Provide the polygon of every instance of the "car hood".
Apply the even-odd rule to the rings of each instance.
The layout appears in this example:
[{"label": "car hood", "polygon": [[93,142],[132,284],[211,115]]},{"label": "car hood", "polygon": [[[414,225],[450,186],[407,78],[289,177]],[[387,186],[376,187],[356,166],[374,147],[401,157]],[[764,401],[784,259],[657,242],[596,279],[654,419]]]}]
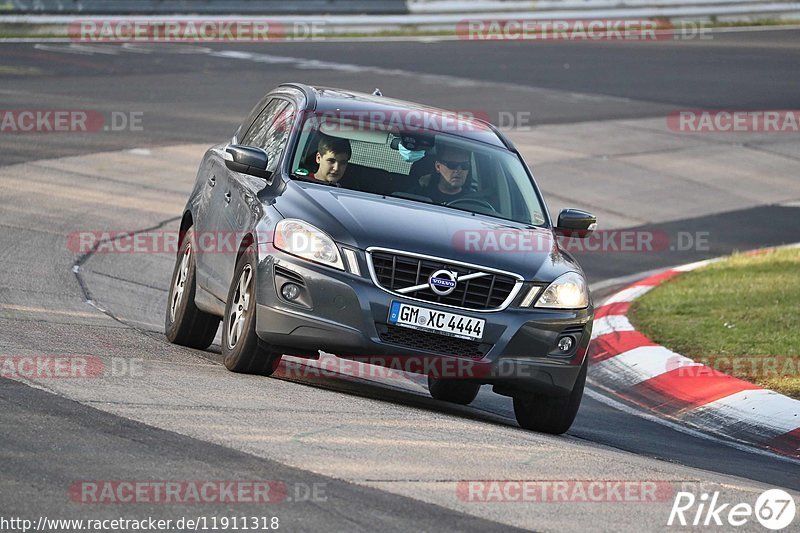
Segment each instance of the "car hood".
[{"label": "car hood", "polygon": [[371,247],[379,247],[439,257],[517,273],[529,280],[551,281],[566,271],[582,271],[572,257],[560,251],[553,233],[550,229],[534,228],[522,224],[394,197],[386,197],[344,189],[293,181],[289,183],[273,206],[285,217],[303,219],[329,234],[336,242],[364,250]]}]

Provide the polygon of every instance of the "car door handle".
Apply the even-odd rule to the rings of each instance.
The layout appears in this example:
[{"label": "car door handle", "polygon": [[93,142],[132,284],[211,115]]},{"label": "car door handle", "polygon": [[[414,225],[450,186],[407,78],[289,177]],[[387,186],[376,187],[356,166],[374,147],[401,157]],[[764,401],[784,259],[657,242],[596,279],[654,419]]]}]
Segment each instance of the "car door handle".
[{"label": "car door handle", "polygon": [[216,179],[215,176],[213,176],[208,179],[208,184],[212,187],[214,187],[216,183]]},{"label": "car door handle", "polygon": [[230,192],[226,192],[224,196],[225,198],[225,202],[229,204],[231,201],[231,194]]}]

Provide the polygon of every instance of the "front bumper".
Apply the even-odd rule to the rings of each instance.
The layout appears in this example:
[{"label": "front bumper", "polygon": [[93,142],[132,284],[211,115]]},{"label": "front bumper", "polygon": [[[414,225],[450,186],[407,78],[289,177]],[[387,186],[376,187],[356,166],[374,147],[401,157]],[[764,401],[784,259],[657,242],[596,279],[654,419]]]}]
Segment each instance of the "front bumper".
[{"label": "front bumper", "polygon": [[[494,384],[497,392],[513,396],[516,392],[562,395],[571,391],[586,355],[592,328],[592,308],[573,311],[508,308],[502,311],[482,312],[439,307],[390,294],[375,286],[371,279],[317,265],[278,251],[273,251],[259,262],[256,275],[257,287],[256,332],[263,341],[286,353],[315,355],[320,350],[342,357],[420,373],[433,372],[441,377],[463,379]],[[417,306],[444,310],[487,320],[481,342],[462,340],[387,324],[392,301],[405,301]],[[294,304],[280,296],[280,287],[287,282],[294,282],[302,287],[301,297]],[[570,334],[577,341],[568,354],[557,353],[556,342],[563,334]]]}]

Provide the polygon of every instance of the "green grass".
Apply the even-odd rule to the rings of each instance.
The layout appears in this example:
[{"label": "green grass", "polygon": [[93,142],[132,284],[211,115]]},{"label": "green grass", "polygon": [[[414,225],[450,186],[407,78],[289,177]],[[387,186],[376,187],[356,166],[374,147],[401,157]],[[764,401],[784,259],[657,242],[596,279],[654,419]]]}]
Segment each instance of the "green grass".
[{"label": "green grass", "polygon": [[800,23],[800,20],[794,19],[757,19],[759,20],[747,21],[744,20],[740,21],[729,21],[725,22],[721,21],[711,21],[711,27],[740,27],[763,26],[783,26],[796,25]]},{"label": "green grass", "polygon": [[800,399],[800,249],[781,249],[761,255],[751,256],[740,254],[698,270],[680,275],[654,289],[633,303],[629,316],[636,328],[656,342],[688,357],[740,378]]}]

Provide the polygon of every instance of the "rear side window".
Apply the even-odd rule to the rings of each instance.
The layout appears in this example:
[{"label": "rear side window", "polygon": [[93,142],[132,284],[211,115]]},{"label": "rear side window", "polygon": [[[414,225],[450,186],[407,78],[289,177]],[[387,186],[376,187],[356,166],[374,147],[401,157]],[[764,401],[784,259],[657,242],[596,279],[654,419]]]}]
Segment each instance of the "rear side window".
[{"label": "rear side window", "polygon": [[278,162],[287,142],[295,114],[293,106],[286,100],[274,99],[270,102],[256,119],[242,140],[242,144],[263,149],[267,154],[269,163],[267,170],[274,171],[277,167]]},{"label": "rear side window", "polygon": [[390,172],[405,175],[409,175],[412,164],[404,161],[397,150],[390,149],[391,143],[394,136],[389,136],[386,142],[379,144],[370,142],[358,141],[350,141],[352,149],[352,156],[350,163],[368,167],[377,168]]}]

